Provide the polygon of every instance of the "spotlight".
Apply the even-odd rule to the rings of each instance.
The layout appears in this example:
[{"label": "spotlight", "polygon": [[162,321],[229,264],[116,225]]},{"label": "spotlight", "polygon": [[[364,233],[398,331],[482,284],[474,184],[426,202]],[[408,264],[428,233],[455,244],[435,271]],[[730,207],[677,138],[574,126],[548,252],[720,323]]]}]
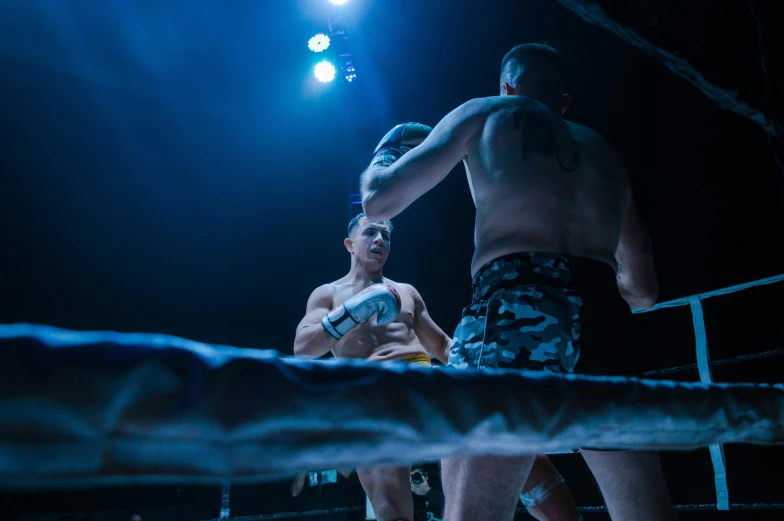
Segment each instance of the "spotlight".
[{"label": "spotlight", "polygon": [[336,74],[336,69],[330,62],[326,61],[322,61],[315,66],[314,73],[316,77],[320,82],[325,83],[329,82],[333,80]]},{"label": "spotlight", "polygon": [[346,68],[346,73],[347,73],[345,77],[348,82],[353,82],[353,81],[357,76],[355,72],[355,69],[353,65],[349,64]]},{"label": "spotlight", "polygon": [[348,0],[330,0],[330,2],[336,5],[341,5],[345,4]]},{"label": "spotlight", "polygon": [[311,38],[308,43],[308,47],[311,51],[316,52],[321,52],[327,49],[330,45],[330,39],[327,35],[323,34],[317,34]]}]

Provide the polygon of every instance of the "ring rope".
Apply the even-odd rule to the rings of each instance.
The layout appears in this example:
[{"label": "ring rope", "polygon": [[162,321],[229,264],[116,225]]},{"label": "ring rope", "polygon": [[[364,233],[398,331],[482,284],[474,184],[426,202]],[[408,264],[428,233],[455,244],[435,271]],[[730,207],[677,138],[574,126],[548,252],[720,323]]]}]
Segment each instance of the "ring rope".
[{"label": "ring rope", "polygon": [[[759,502],[755,503],[733,503],[729,505],[732,510],[760,510],[764,511],[773,510],[784,510],[784,503],[768,503]],[[691,504],[673,505],[673,508],[678,511],[698,511],[713,510],[717,508],[717,503],[708,503],[706,504]],[[608,512],[607,506],[587,506],[585,507],[578,507],[578,511],[591,513],[600,512]],[[523,511],[521,508],[516,510]]]},{"label": "ring rope", "polygon": [[[360,506],[343,507],[295,512],[285,512],[274,514],[264,514],[253,516],[232,517],[231,521],[267,521],[276,519],[324,516],[342,513],[365,511],[365,505]],[[761,511],[784,510],[784,503],[769,503],[758,502],[754,503],[730,503],[731,510],[752,510]],[[690,504],[672,505],[678,511],[703,511],[716,509],[717,503],[703,503],[701,504]],[[606,513],[608,510],[606,506],[584,506],[577,507],[580,512],[587,513]],[[425,509],[416,509],[415,512],[422,512],[438,514],[441,512]],[[524,513],[528,511],[524,508],[518,507],[515,513]],[[220,521],[219,517],[202,521]]]},{"label": "ring rope", "polygon": [[[659,309],[689,305],[692,312],[697,351],[697,363],[662,370],[646,372],[644,376],[676,372],[681,370],[697,368],[702,383],[713,383],[710,366],[721,365],[784,354],[784,349],[780,349],[715,361],[710,360],[701,299],[733,293],[753,287],[784,281],[784,274],[780,275],[657,304],[651,310],[635,309],[633,313],[642,313]],[[719,444],[711,444],[709,448],[714,469],[714,478],[716,486],[717,503],[711,504],[676,505],[676,510],[707,510],[711,509],[728,510],[773,509],[784,508],[784,504],[771,504],[757,503],[751,504],[729,503],[726,468],[723,446]],[[286,513],[238,518],[244,521],[255,521],[336,513],[359,510],[363,507],[353,507],[297,513]],[[607,507],[579,507],[580,512],[607,512]],[[520,512],[526,510],[518,508]]]},{"label": "ring rope", "polygon": [[[692,315],[696,347],[697,366],[700,382],[708,384],[713,383],[707,337],[702,304],[703,299],[739,292],[750,288],[784,281],[784,274],[716,290],[673,300],[658,304],[649,310],[635,309],[632,313],[640,313],[662,309],[689,305]],[[730,510],[725,456],[722,444],[710,444],[709,449],[713,468],[718,510]]]},{"label": "ring rope", "polygon": [[[285,512],[274,514],[265,514],[253,516],[231,517],[231,521],[263,521],[288,518],[309,517],[328,515],[351,512],[362,511],[366,510],[364,504],[363,506],[343,507],[339,507],[328,509],[323,509],[300,512]],[[220,517],[203,521],[221,521]]]},{"label": "ring rope", "polygon": [[[757,286],[767,285],[784,281],[784,274],[780,274],[775,276],[724,288],[699,294],[693,296],[702,300],[705,299],[737,292]],[[666,308],[677,307],[689,305],[689,299],[692,297],[684,297],[656,304],[652,309],[634,309],[632,312],[636,314],[649,312]]]},{"label": "ring rope", "polygon": [[[713,383],[712,373],[709,364],[709,353],[703,309],[700,298],[696,296],[690,296],[689,301],[692,316],[695,335],[698,372],[702,383],[708,384]],[[718,510],[729,510],[729,499],[725,458],[722,444],[710,444],[709,450],[713,467]]]},{"label": "ring rope", "polygon": [[[709,361],[710,366],[730,365],[748,361],[784,355],[784,347],[777,349],[756,353],[741,355],[735,357]],[[648,371],[641,374],[645,377],[669,374],[691,369],[697,369],[697,363],[693,363],[664,369]]]}]

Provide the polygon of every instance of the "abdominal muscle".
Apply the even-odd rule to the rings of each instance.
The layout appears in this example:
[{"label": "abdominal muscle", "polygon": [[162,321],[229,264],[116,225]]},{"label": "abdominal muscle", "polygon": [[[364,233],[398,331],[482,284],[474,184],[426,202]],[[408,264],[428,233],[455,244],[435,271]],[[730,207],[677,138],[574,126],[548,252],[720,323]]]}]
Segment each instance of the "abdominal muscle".
[{"label": "abdominal muscle", "polygon": [[376,324],[375,317],[370,322],[359,326],[347,334],[335,347],[334,354],[336,358],[362,359],[380,362],[401,360],[414,355],[427,353],[414,333],[412,325],[401,322],[395,322],[383,325]]}]

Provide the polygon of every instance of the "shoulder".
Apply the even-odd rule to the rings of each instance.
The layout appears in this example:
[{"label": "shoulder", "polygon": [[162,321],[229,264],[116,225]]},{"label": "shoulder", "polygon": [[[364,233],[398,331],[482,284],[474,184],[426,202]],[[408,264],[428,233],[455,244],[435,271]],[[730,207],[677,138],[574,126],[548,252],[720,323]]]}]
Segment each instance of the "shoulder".
[{"label": "shoulder", "polygon": [[606,140],[596,131],[584,125],[565,120],[564,121],[575,138],[587,141],[606,143]]},{"label": "shoulder", "polygon": [[334,296],[336,288],[336,282],[321,285],[314,289],[311,293],[309,300],[311,302],[323,302],[327,301],[331,302]]},{"label": "shoulder", "polygon": [[603,158],[617,168],[625,172],[620,156],[604,137],[596,131],[586,126],[569,121],[565,121],[573,137],[580,143],[591,147],[594,152],[601,154]]},{"label": "shoulder", "polygon": [[617,155],[605,138],[595,130],[583,125],[569,121],[564,120],[571,134],[578,142],[595,147],[599,150],[611,155]]},{"label": "shoulder", "polygon": [[497,109],[499,105],[503,103],[503,99],[500,97],[482,97],[468,100],[456,108],[451,114],[455,117],[457,117],[462,120],[469,120],[486,115]]}]

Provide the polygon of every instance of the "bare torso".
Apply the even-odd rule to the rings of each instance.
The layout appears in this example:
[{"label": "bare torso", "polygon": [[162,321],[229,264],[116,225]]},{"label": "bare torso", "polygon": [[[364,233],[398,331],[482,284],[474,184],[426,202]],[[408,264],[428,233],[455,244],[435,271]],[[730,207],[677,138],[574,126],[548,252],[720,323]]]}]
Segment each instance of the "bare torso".
[{"label": "bare torso", "polygon": [[[416,304],[413,297],[413,288],[406,284],[397,283],[384,277],[383,282],[397,290],[401,300],[401,310],[397,318],[391,323],[379,325],[375,315],[369,321],[354,328],[338,342],[333,351],[336,358],[351,358],[366,359],[370,361],[390,361],[401,360],[410,356],[420,354],[427,355],[427,351],[421,344],[414,331],[416,312]],[[332,283],[334,289],[333,308],[364,289],[367,285],[345,277]]]},{"label": "bare torso", "polygon": [[543,105],[528,98],[517,96],[487,98],[490,107],[483,128],[469,142],[464,161],[472,194],[476,207],[475,252],[472,264],[472,275],[491,260],[507,254],[530,251],[543,251],[592,258],[616,267],[614,255],[619,239],[622,220],[631,199],[630,185],[620,160],[610,147],[596,132],[577,124],[566,122]]}]

